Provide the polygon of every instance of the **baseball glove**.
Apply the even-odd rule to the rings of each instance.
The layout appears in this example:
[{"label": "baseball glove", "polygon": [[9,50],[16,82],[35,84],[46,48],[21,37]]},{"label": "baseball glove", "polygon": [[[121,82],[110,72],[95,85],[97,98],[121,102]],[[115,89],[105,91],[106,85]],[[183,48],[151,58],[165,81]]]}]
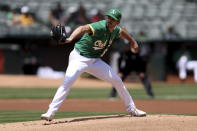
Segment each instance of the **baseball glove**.
[{"label": "baseball glove", "polygon": [[54,25],[51,29],[51,37],[56,40],[63,42],[65,42],[65,41],[67,37],[65,26],[59,25],[55,26]]}]

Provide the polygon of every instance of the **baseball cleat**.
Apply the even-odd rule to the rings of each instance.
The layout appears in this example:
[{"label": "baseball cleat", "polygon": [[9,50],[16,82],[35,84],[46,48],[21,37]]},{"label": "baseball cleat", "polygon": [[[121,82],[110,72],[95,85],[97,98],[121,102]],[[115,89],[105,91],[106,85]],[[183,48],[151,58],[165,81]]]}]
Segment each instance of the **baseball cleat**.
[{"label": "baseball cleat", "polygon": [[54,115],[47,113],[41,115],[41,119],[43,119],[47,121],[52,121],[52,120],[54,116]]},{"label": "baseball cleat", "polygon": [[146,112],[143,111],[136,108],[132,110],[131,110],[130,114],[132,115],[130,116],[138,117],[142,117],[146,116]]}]

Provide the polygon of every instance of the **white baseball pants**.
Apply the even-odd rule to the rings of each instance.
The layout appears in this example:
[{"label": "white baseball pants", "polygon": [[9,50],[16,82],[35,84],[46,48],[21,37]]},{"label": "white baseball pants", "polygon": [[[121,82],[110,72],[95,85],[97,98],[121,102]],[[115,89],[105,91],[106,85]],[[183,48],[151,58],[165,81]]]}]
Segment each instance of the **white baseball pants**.
[{"label": "white baseball pants", "polygon": [[179,71],[179,77],[181,80],[186,79],[187,75],[187,71],[186,66],[188,61],[188,57],[186,55],[182,55],[184,56],[181,56],[177,62],[177,64]]},{"label": "white baseball pants", "polygon": [[197,60],[189,60],[188,62],[188,57],[186,55],[182,55],[184,56],[181,56],[177,63],[179,71],[179,78],[183,80],[184,79],[186,79],[187,75],[187,71],[193,71],[194,76],[194,80],[197,84]]},{"label": "white baseball pants", "polygon": [[197,84],[197,60],[190,60],[192,61],[188,61],[187,64],[187,70],[193,71],[194,79],[194,80]]},{"label": "white baseball pants", "polygon": [[80,53],[76,50],[78,49],[74,49],[70,54],[69,59],[69,63],[65,76],[64,81],[58,89],[50,105],[49,106],[48,113],[50,113],[55,114],[55,113],[59,108],[62,103],[67,96],[69,92],[69,90],[72,86],[75,81],[79,75],[80,75],[84,72],[87,72],[101,79],[111,83],[116,89],[120,97],[123,101],[126,107],[127,112],[129,112],[132,110],[131,109],[135,108],[135,105],[132,99],[132,98],[125,87],[121,79],[109,65],[104,62],[99,58],[88,58],[80,55]]}]

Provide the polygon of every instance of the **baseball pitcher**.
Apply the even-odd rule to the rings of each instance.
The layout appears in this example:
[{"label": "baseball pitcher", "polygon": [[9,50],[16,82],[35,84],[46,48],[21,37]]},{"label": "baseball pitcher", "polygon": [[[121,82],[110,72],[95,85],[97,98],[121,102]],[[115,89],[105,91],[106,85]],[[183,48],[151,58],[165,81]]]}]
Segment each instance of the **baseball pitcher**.
[{"label": "baseball pitcher", "polygon": [[134,53],[138,53],[138,45],[134,39],[117,25],[120,24],[121,16],[121,12],[117,9],[110,9],[107,15],[105,20],[103,20],[93,23],[81,26],[75,29],[68,39],[66,36],[65,27],[61,26],[57,26],[53,28],[51,33],[53,37],[57,38],[60,44],[68,44],[72,42],[72,41],[80,36],[82,36],[80,40],[76,42],[73,50],[70,54],[69,59],[69,63],[66,71],[64,80],[58,89],[51,103],[47,112],[41,115],[41,118],[46,120],[51,121],[62,103],[67,96],[71,87],[79,75],[80,75],[84,72],[87,72],[101,79],[111,83],[116,89],[120,97],[123,101],[126,107],[127,112],[128,112],[133,116],[139,117],[146,116],[146,112],[137,109],[131,97],[121,79],[113,69],[107,64],[100,59],[107,51],[111,45],[114,39],[118,37],[128,40],[130,43],[130,47]]}]

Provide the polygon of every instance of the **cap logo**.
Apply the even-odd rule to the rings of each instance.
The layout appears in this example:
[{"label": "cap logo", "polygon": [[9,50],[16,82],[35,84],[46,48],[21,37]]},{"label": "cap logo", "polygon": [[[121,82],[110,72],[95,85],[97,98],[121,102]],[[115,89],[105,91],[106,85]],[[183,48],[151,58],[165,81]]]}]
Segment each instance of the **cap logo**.
[{"label": "cap logo", "polygon": [[116,11],[114,10],[111,11],[113,12],[111,13],[116,14]]}]

